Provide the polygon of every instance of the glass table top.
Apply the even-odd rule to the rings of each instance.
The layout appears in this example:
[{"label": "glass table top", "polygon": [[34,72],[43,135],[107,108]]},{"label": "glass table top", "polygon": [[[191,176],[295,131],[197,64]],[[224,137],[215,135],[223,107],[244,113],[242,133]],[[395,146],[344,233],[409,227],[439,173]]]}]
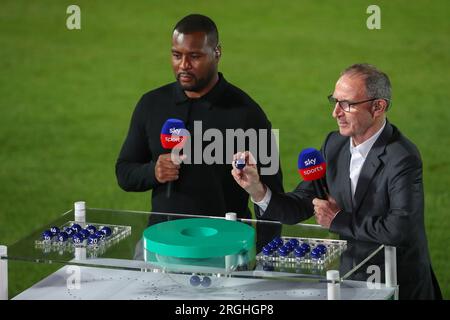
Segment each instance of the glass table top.
[{"label": "glass table top", "polygon": [[60,263],[74,265],[152,272],[192,275],[200,276],[277,279],[292,281],[317,281],[326,282],[326,274],[328,270],[339,270],[341,279],[367,279],[366,266],[376,264],[382,267],[384,263],[383,246],[378,244],[339,239],[339,236],[317,225],[306,224],[284,225],[274,221],[243,219],[233,221],[227,220],[223,217],[189,215],[87,208],[85,222],[74,221],[74,211],[70,210],[61,216],[31,233],[8,248],[8,255],[1,258],[39,263]]}]

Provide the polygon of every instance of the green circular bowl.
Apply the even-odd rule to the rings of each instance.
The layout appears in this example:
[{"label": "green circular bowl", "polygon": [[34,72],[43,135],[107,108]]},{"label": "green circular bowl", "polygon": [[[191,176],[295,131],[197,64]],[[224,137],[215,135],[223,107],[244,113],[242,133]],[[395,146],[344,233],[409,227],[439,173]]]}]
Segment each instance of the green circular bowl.
[{"label": "green circular bowl", "polygon": [[255,245],[255,230],[250,226],[240,222],[221,219],[201,218],[194,218],[190,219],[180,219],[156,224],[149,227],[143,232],[144,249],[163,256],[167,256],[183,258],[206,258],[219,257],[238,254],[244,251],[250,251]]}]

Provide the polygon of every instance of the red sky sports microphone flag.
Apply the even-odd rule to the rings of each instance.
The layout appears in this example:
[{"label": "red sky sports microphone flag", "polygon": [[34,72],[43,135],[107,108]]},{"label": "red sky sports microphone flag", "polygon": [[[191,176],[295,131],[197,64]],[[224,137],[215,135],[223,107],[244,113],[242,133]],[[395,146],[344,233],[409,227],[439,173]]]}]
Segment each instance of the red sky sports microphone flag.
[{"label": "red sky sports microphone flag", "polygon": [[326,172],[326,164],[323,157],[319,151],[313,148],[306,148],[299,153],[298,163],[298,167],[299,173],[305,181],[312,181],[314,187],[319,199],[327,199],[327,190],[326,185],[324,179]]},{"label": "red sky sports microphone flag", "polygon": [[[161,143],[163,148],[170,150],[174,149],[174,148],[178,149],[182,148],[185,142],[188,137],[185,127],[184,123],[182,120],[171,118],[172,119],[167,119],[162,128],[160,136]],[[166,197],[170,198],[172,192],[173,186],[173,181],[167,182]]]}]

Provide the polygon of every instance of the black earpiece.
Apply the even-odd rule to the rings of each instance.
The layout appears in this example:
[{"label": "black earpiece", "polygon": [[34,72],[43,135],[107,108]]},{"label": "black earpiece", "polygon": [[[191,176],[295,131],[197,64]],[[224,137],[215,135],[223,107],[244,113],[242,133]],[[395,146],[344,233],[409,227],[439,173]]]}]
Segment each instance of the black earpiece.
[{"label": "black earpiece", "polygon": [[219,58],[221,54],[219,47],[220,49],[220,45],[217,45],[214,49],[215,54],[215,58]]}]

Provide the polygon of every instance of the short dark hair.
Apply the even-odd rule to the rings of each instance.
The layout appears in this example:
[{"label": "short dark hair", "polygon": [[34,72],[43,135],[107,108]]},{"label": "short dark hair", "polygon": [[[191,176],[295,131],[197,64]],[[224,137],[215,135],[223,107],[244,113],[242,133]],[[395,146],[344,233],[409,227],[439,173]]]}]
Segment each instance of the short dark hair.
[{"label": "short dark hair", "polygon": [[387,100],[389,107],[391,99],[391,84],[388,76],[383,72],[379,70],[374,66],[366,63],[362,63],[358,64],[355,64],[345,69],[340,75],[359,75],[364,79],[365,83],[366,93],[369,98],[378,98]]},{"label": "short dark hair", "polygon": [[191,14],[181,19],[175,26],[173,31],[177,30],[179,32],[184,34],[198,32],[204,32],[207,37],[207,41],[210,46],[214,48],[219,44],[219,38],[218,31],[216,25],[213,20],[206,16],[199,14]]}]

